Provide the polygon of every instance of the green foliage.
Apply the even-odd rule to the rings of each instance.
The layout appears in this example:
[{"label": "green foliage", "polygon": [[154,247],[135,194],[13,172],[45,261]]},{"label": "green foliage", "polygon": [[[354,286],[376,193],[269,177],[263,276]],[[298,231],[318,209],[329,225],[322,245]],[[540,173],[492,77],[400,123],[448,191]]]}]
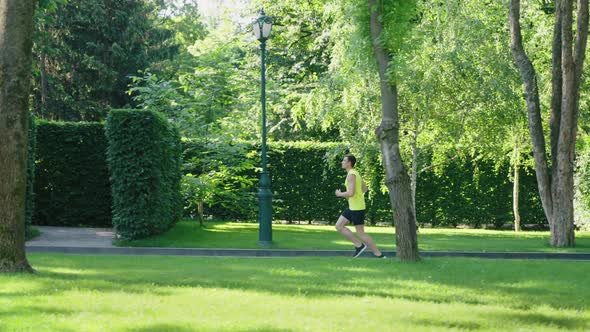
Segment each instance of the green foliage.
[{"label": "green foliage", "polygon": [[[499,167],[491,160],[452,159],[447,165],[421,172],[417,189],[417,203],[418,223],[436,226],[448,226],[467,225],[478,227],[483,225],[500,227],[512,221],[512,187],[506,176],[508,172],[508,160]],[[301,221],[321,221],[334,222],[346,203],[334,197],[334,190],[343,186],[344,174],[339,165],[339,160],[348,150],[346,145],[338,143],[300,142],[270,142],[269,147],[269,170],[272,182],[273,200],[273,216],[274,220]],[[230,150],[211,150],[197,142],[185,141],[184,158],[191,161],[184,166],[186,171],[184,190],[186,216],[196,216],[196,202],[203,200],[207,204],[205,213],[216,217],[243,220],[255,219],[257,202],[254,195],[258,188],[258,174],[254,172],[254,165],[259,165],[259,145],[241,143]],[[368,223],[386,222],[393,223],[389,196],[384,186],[384,176],[378,155],[367,154],[366,158],[360,160],[358,166],[370,189],[366,195]],[[536,182],[530,168],[521,169],[521,216],[523,224],[542,226],[545,222],[536,190]]]},{"label": "green foliage", "polygon": [[246,142],[229,142],[225,140],[213,141],[192,140],[184,139],[183,144],[184,173],[182,191],[184,201],[185,215],[191,217],[196,216],[199,201],[207,205],[208,213],[221,218],[234,219],[251,219],[255,217],[256,200],[253,193],[257,178],[255,172],[255,161],[253,157],[256,153],[253,146]]},{"label": "green foliage", "polygon": [[90,226],[107,227],[111,225],[111,197],[108,171],[105,156],[107,144],[102,123],[74,123],[52,122],[40,120],[37,124],[37,141],[35,174],[35,211],[32,222],[37,225],[68,226]]},{"label": "green foliage", "polygon": [[27,155],[27,179],[26,190],[25,213],[25,231],[27,238],[32,235],[33,231],[31,226],[35,207],[35,194],[34,190],[35,176],[36,140],[37,132],[35,118],[33,114],[29,114],[28,142]]},{"label": "green foliage", "polygon": [[[419,223],[426,223],[436,226],[456,226],[462,224],[478,227],[482,225],[492,225],[496,227],[500,227],[512,221],[512,185],[505,175],[508,171],[509,166],[507,161],[498,168],[493,160],[475,160],[462,158],[453,160],[435,172],[425,172],[420,175],[421,179],[418,183],[416,198],[417,219]],[[523,168],[520,173],[521,187],[519,200],[522,224],[544,226],[546,221],[538,196],[535,177],[530,168]]]},{"label": "green foliage", "polygon": [[168,18],[161,17],[159,12],[166,8],[163,2],[154,0],[115,1],[103,0],[43,0],[37,10],[33,52],[33,107],[36,115],[43,119],[77,121],[81,120],[92,121],[104,119],[107,107],[124,107],[133,101],[125,92],[130,81],[129,76],[147,68],[160,69],[165,61],[177,55],[179,47],[170,28],[165,26],[165,22]]},{"label": "green foliage", "polygon": [[244,43],[244,36],[236,35],[235,28],[228,24],[224,24],[208,33],[206,37],[197,40],[187,47],[187,53],[183,55],[183,62],[172,75],[160,75],[150,72],[144,72],[137,76],[132,76],[133,81],[128,92],[139,107],[145,110],[162,112],[177,125],[183,136],[196,138],[206,136],[217,131],[240,133],[242,138],[253,137],[257,131],[244,132],[243,127],[255,127],[257,113],[249,110],[259,102],[255,96],[257,91],[252,85],[251,81],[258,77],[259,73],[247,67],[247,54],[243,51],[249,46]]},{"label": "green foliage", "polygon": [[[256,167],[260,162],[258,143],[183,140],[181,147],[185,161],[181,188],[182,198],[164,187],[172,179],[179,180],[181,176],[165,172],[168,168],[177,169],[167,148],[156,142],[168,141],[170,145],[176,139],[162,118],[149,112],[137,111],[130,112],[114,111],[111,122],[112,139],[115,144],[110,153],[123,159],[111,161],[119,171],[119,176],[113,176],[113,196],[120,199],[114,209],[120,213],[118,230],[143,236],[166,230],[170,223],[158,223],[173,212],[180,213],[180,209],[170,208],[183,203],[185,216],[196,217],[199,201],[205,203],[205,214],[233,220],[254,220],[257,214],[256,194],[259,178]],[[87,225],[110,226],[110,189],[105,162],[106,141],[102,134],[102,124],[66,124],[40,121],[40,148],[38,158],[36,223],[56,225]],[[420,173],[417,190],[417,210],[419,223],[437,226],[453,226],[465,224],[477,227],[483,224],[501,226],[511,221],[511,185],[505,175],[508,171],[507,160],[500,168],[493,162],[484,160],[452,159],[449,164]],[[339,166],[339,160],[348,150],[346,145],[338,143],[298,142],[270,142],[269,147],[269,169],[272,180],[274,219],[293,221],[323,221],[334,222],[346,203],[334,196],[334,190],[343,186],[344,173]],[[369,153],[357,164],[370,189],[367,195],[367,221],[371,223],[384,222],[391,223],[392,217],[389,196],[384,188],[382,167],[378,155]],[[545,224],[536,190],[536,181],[529,167],[521,169],[521,192],[520,201],[523,224]]]},{"label": "green foliage", "polygon": [[[339,166],[339,161],[345,149],[343,145],[336,143],[302,142],[269,142],[268,147],[269,170],[271,178],[273,195],[273,218],[290,221],[333,220],[344,207],[344,202],[337,199],[334,194],[335,189],[343,187],[344,175]],[[184,171],[199,174],[197,178],[201,186],[208,186],[211,190],[212,196],[207,200],[208,208],[206,212],[222,218],[244,219],[251,220],[257,216],[257,201],[255,194],[258,189],[259,174],[256,166],[260,164],[259,143],[240,142],[229,145],[218,144],[214,146],[220,150],[211,150],[197,142],[185,142],[185,159],[191,161]],[[185,197],[191,197],[190,193]]]},{"label": "green foliage", "polygon": [[111,174],[113,205],[113,224],[118,234],[124,239],[136,239],[163,232],[171,227],[180,218],[182,211],[180,191],[181,171],[181,147],[177,130],[161,115],[156,112],[128,110],[114,110],[109,113],[106,125],[106,133],[108,141],[107,160]]},{"label": "green foliage", "polygon": [[579,154],[576,160],[576,170],[575,177],[576,193],[574,201],[575,207],[575,223],[577,227],[586,230],[590,230],[590,136],[584,135],[578,142],[578,146]]},{"label": "green foliage", "polygon": [[340,166],[341,159],[344,154],[345,148],[342,144],[336,143],[301,142],[273,142],[269,147],[269,170],[272,182],[272,189],[275,194],[273,207],[275,218],[289,221],[310,221],[314,220],[335,221],[346,205],[346,200],[336,198],[334,193],[336,189],[344,190],[345,173]]}]

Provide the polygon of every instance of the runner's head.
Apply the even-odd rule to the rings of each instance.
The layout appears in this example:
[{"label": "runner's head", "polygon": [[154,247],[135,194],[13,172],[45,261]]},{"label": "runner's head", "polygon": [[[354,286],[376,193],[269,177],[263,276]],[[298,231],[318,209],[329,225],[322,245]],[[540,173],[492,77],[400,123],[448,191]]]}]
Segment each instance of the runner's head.
[{"label": "runner's head", "polygon": [[353,155],[349,154],[345,156],[344,157],[342,161],[342,168],[347,169],[353,168],[354,167],[356,163],[356,159]]}]

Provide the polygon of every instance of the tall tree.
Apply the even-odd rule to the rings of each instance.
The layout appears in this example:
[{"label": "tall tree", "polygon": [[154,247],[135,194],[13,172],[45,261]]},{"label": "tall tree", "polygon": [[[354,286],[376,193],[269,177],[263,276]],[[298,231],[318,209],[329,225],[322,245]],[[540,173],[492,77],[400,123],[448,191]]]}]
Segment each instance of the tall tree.
[{"label": "tall tree", "polygon": [[377,62],[380,82],[382,120],[376,132],[381,148],[383,162],[386,174],[386,186],[388,187],[396,225],[396,241],[397,255],[401,260],[414,261],[419,259],[417,240],[416,219],[411,191],[410,178],[403,162],[399,146],[399,120],[397,87],[395,81],[389,77],[390,63],[393,53],[387,49],[382,40],[384,32],[383,19],[384,21],[383,2],[376,0],[368,0],[370,15],[370,33]]},{"label": "tall tree", "polygon": [[133,104],[131,98],[126,92],[128,86],[131,81],[128,77],[148,68],[159,73],[167,61],[178,54],[179,46],[171,29],[177,25],[165,26],[169,19],[162,12],[166,9],[165,2],[154,0],[135,0],[123,1],[101,0],[92,1],[78,0],[45,0],[42,2],[51,2],[52,6],[40,6],[36,14],[36,30],[34,34],[34,78],[33,109],[38,117],[47,119],[71,121],[94,121],[103,119],[108,108],[122,108]]},{"label": "tall tree", "polygon": [[8,272],[33,271],[27,260],[25,252],[25,200],[27,171],[28,111],[30,80],[33,21],[34,10],[37,0],[0,0],[0,59],[0,208],[0,272]]},{"label": "tall tree", "polygon": [[540,196],[544,211],[550,226],[551,234],[550,245],[560,247],[575,246],[573,198],[574,194],[573,177],[574,169],[575,149],[579,112],[579,94],[588,34],[588,0],[577,0],[577,25],[574,43],[573,28],[574,5],[572,0],[556,0],[552,55],[552,88],[550,130],[551,163],[549,165],[542,122],[536,71],[524,49],[520,21],[520,0],[511,0],[509,13],[511,40],[511,50],[524,82],[529,122],[529,129],[532,142],[536,173]]}]

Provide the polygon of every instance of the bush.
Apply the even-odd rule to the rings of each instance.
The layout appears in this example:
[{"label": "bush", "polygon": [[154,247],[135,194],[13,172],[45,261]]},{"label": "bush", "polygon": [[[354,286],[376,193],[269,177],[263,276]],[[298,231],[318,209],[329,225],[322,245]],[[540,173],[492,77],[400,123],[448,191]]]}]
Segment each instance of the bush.
[{"label": "bush", "polygon": [[37,225],[111,227],[111,198],[109,178],[105,155],[107,143],[102,123],[73,123],[37,121],[37,147],[35,171],[35,207],[33,219],[33,223]]},{"label": "bush", "polygon": [[111,175],[113,203],[113,221],[117,234],[123,239],[136,239],[164,232],[180,219],[182,211],[180,191],[181,169],[181,149],[178,131],[160,114],[148,111],[126,110],[113,110],[108,114],[106,128],[108,143],[107,159]]},{"label": "bush", "polygon": [[[341,154],[336,153],[344,148],[342,144],[336,143],[301,142],[269,142],[268,147],[268,166],[271,179],[271,189],[273,193],[273,218],[289,221],[310,221],[314,220],[335,221],[347,202],[335,197],[334,190],[343,187],[345,175],[340,167]],[[184,186],[185,206],[194,206],[191,190],[195,192],[195,183],[207,186],[213,193],[214,197],[209,200],[206,213],[217,217],[244,220],[251,220],[257,218],[258,206],[256,196],[259,186],[260,147],[258,143],[246,142],[234,142],[228,146],[219,143],[213,146],[194,141],[185,141],[184,146],[185,160],[193,161],[185,165],[185,173],[190,174],[187,178],[187,182],[193,182],[192,186]],[[200,181],[190,180],[194,173]],[[189,208],[190,214],[195,215],[194,208]]]},{"label": "bush", "polygon": [[198,202],[202,201],[208,215],[214,215],[219,218],[237,220],[252,219],[256,218],[256,198],[254,194],[258,180],[255,169],[256,155],[255,146],[247,142],[202,141],[183,139],[184,174],[182,190],[186,216],[192,217],[198,214],[197,210]]},{"label": "bush", "polygon": [[[466,159],[456,159],[437,171],[431,170],[419,174],[416,198],[417,221],[421,224],[429,224],[433,226],[446,226],[469,225],[475,227],[486,225],[500,227],[512,221],[512,184],[508,179],[508,164],[497,167],[490,161],[474,161]],[[340,166],[340,160],[347,151],[346,147],[339,143],[301,142],[271,142],[268,147],[269,171],[272,180],[273,202],[273,219],[289,221],[308,221],[317,220],[334,222],[345,205],[347,201],[334,197],[334,189],[343,187],[345,175]],[[250,180],[248,185],[239,186],[227,176],[217,178],[216,191],[218,196],[206,210],[207,214],[222,218],[241,219],[255,219],[257,214],[257,203],[254,198],[257,191],[259,174],[254,170],[261,163],[258,143],[240,143],[243,148],[233,151],[232,159],[224,160],[224,167],[232,169],[236,161],[250,160],[250,168],[240,168],[235,173]],[[392,224],[392,214],[389,195],[384,188],[384,172],[378,156],[363,158],[358,165],[362,174],[366,176],[370,192],[366,195],[368,223],[386,222]],[[527,169],[521,169],[520,211],[522,224],[546,224],[538,195],[534,173]],[[215,150],[200,143],[187,141],[183,148],[186,159],[195,161],[185,168],[185,172],[200,175],[209,180],[213,178],[215,170],[209,167],[207,159],[221,160],[224,149]],[[242,200],[222,196],[223,188],[231,188],[232,194]],[[186,185],[185,196],[190,205],[192,194]]]},{"label": "bush", "polygon": [[[460,224],[478,227],[485,224],[500,227],[513,221],[512,202],[512,184],[508,179],[509,168],[507,163],[498,167],[490,161],[480,161],[476,163],[471,160],[461,159],[455,159],[437,172],[430,170],[419,175],[416,196],[417,222],[434,226],[455,227]],[[538,195],[534,173],[529,169],[521,169],[519,205],[522,224],[545,224],[546,222]]]},{"label": "bush", "polygon": [[[258,206],[256,195],[258,190],[260,158],[259,143],[245,142],[194,141],[186,140],[180,146],[177,134],[162,117],[153,113],[137,111],[113,111],[109,119],[109,155],[112,171],[113,194],[118,197],[113,204],[114,223],[121,236],[130,238],[141,237],[162,232],[181,217],[183,205],[186,217],[196,217],[199,202],[204,202],[205,214],[229,220],[256,220]],[[34,220],[36,224],[66,226],[111,226],[111,189],[105,158],[107,143],[101,123],[56,123],[40,121],[38,127],[39,142],[35,183],[36,205]],[[419,174],[417,192],[417,221],[434,226],[455,226],[462,224],[478,227],[484,224],[499,227],[512,221],[512,185],[508,180],[508,164],[497,167],[491,162],[456,159],[436,170],[430,170]],[[275,220],[335,222],[347,201],[334,197],[334,189],[343,187],[345,175],[339,162],[348,149],[341,143],[299,142],[270,142],[268,155],[273,194],[273,216]],[[367,197],[367,223],[393,222],[388,192],[383,191],[384,171],[377,155],[361,158],[359,167],[369,186]],[[524,168],[521,172],[520,213],[523,225],[544,225],[546,221],[539,200],[534,172]],[[586,198],[587,188],[585,163],[580,163],[580,188]],[[187,162],[183,168],[184,176],[181,188],[180,151]]]},{"label": "bush", "polygon": [[335,222],[346,205],[346,201],[335,196],[334,192],[337,188],[344,190],[345,173],[341,168],[340,163],[342,156],[339,152],[343,150],[344,146],[338,143],[298,142],[272,142],[269,146],[269,171],[272,183],[273,196],[273,204],[275,218],[290,221],[309,221],[318,220]]}]

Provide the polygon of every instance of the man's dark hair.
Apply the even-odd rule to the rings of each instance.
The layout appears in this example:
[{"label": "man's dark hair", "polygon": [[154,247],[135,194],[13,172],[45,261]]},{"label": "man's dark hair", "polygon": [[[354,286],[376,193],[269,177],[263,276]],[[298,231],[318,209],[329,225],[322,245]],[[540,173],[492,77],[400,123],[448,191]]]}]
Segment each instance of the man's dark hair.
[{"label": "man's dark hair", "polygon": [[356,163],[356,159],[353,155],[349,154],[345,156],[349,162],[350,162],[352,167],[354,167]]}]

